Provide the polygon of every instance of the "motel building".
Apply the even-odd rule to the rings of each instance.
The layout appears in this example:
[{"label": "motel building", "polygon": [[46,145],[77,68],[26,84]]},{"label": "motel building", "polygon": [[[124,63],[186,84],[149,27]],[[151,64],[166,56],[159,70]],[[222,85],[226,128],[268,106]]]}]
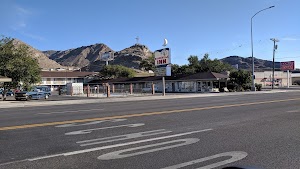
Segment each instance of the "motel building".
[{"label": "motel building", "polygon": [[42,81],[38,84],[37,85],[50,87],[52,91],[60,87],[66,86],[67,83],[85,83],[91,80],[92,80],[93,77],[99,73],[95,72],[88,72],[72,71],[74,72],[68,71],[42,71],[41,73],[41,77]]}]

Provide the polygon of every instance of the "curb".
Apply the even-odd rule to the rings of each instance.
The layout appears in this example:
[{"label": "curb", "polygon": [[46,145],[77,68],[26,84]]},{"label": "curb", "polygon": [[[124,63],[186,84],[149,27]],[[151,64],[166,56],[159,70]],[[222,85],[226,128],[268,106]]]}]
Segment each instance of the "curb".
[{"label": "curb", "polygon": [[45,106],[62,105],[82,104],[93,103],[102,103],[117,102],[136,101],[159,100],[178,99],[189,98],[214,97],[218,97],[239,95],[243,95],[264,94],[281,93],[290,92],[294,92],[296,91],[286,90],[282,90],[278,91],[271,91],[249,92],[244,92],[222,93],[218,93],[196,94],[189,94],[177,95],[155,96],[149,96],[127,97],[122,97],[100,98],[91,99],[73,100],[54,101],[34,102],[20,102],[20,103],[12,101],[7,101],[3,103],[0,102],[0,109],[2,108],[6,108],[27,107]]}]

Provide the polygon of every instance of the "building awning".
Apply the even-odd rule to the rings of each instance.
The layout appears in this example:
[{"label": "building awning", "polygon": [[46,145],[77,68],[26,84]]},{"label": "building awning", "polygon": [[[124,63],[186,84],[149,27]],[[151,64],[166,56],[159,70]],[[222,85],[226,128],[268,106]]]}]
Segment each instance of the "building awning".
[{"label": "building awning", "polygon": [[0,77],[0,82],[12,82],[12,79],[7,77],[1,76]]},{"label": "building awning", "polygon": [[[202,72],[198,73],[190,75],[184,75],[186,74],[175,76],[166,76],[165,79],[167,81],[209,81],[226,80],[229,78],[228,75],[212,72]],[[150,76],[148,77],[143,77],[123,78],[110,79],[102,80],[95,80],[88,82],[88,84],[92,84],[111,83],[115,83],[113,84],[122,83],[143,83],[148,82],[161,81],[162,79],[162,77],[158,76]]]}]

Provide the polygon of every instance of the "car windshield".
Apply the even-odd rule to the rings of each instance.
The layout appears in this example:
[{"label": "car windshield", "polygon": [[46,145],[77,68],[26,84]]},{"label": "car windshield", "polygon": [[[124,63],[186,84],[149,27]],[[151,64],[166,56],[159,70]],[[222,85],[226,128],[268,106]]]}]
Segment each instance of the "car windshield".
[{"label": "car windshield", "polygon": [[228,168],[293,169],[300,168],[300,107],[300,0],[294,0],[73,0],[1,0],[0,11],[0,169],[171,169],[224,169]]}]

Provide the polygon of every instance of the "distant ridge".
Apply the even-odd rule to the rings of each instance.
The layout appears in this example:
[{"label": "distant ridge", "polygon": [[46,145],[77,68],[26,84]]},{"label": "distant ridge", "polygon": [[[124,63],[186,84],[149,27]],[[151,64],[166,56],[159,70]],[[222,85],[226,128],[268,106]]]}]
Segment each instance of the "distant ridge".
[{"label": "distant ridge", "polygon": [[[239,69],[251,70],[252,68],[252,59],[251,57],[243,58],[245,57],[235,56],[229,56],[222,59],[219,59],[223,62],[227,63],[231,65],[238,65]],[[254,63],[255,69],[256,71],[263,70],[271,70],[273,67],[273,63],[272,61],[264,60],[256,58],[254,58]],[[278,69],[280,68],[280,62],[275,62],[275,68]]]},{"label": "distant ridge", "polygon": [[77,48],[67,50],[63,51],[57,51],[51,50],[47,51],[43,51],[44,54],[48,56],[48,57],[65,66],[72,66],[80,68],[85,71],[99,71],[105,64],[105,62],[100,60],[101,53],[110,51],[114,52],[115,58],[114,60],[109,62],[111,64],[117,64],[132,68],[139,69],[139,65],[142,60],[151,56],[152,56],[152,52],[148,48],[148,47],[144,45],[136,44],[130,47],[124,49],[120,51],[115,51],[111,49],[111,48],[104,44],[100,43],[101,44],[96,44],[88,46],[84,46]]},{"label": "distant ridge", "polygon": [[38,61],[40,68],[45,69],[53,69],[60,68],[64,67],[55,61],[50,59],[42,52],[34,48],[20,40],[16,39],[13,39],[13,43],[15,46],[24,45],[28,47],[30,52],[32,53],[32,57],[38,60]]}]

